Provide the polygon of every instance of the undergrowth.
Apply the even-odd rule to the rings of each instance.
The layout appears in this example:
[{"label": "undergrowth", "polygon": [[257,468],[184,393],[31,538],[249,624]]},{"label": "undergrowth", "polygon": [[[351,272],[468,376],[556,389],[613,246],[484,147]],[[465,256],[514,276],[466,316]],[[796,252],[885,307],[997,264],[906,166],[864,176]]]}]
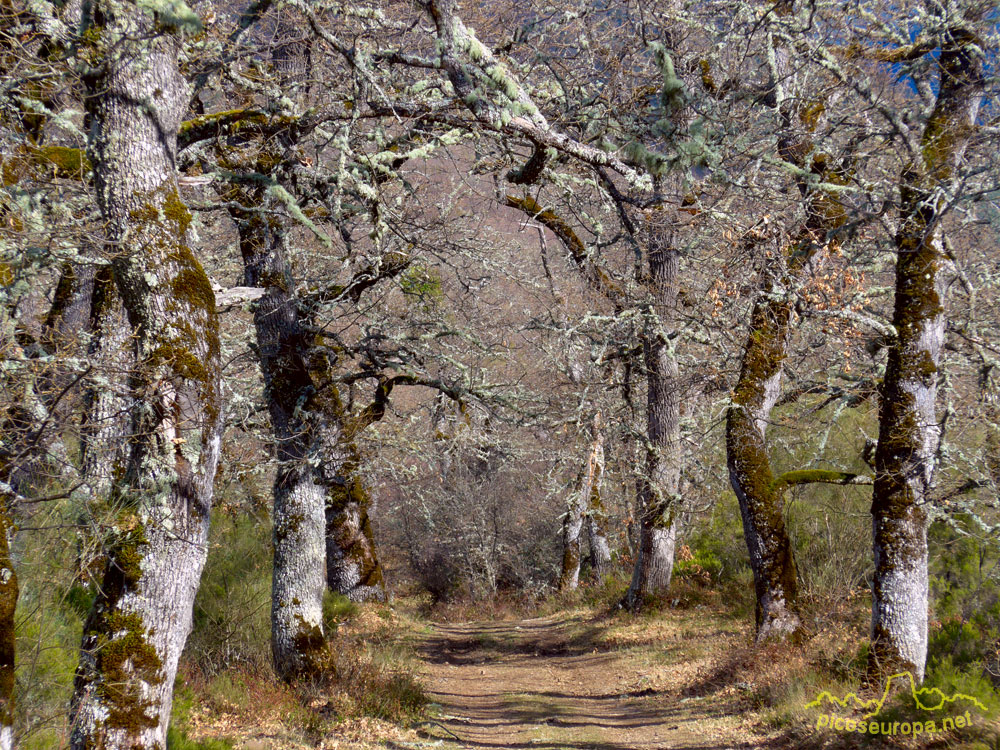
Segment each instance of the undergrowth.
[{"label": "undergrowth", "polygon": [[[401,635],[410,628],[387,604],[357,604],[340,595],[327,592],[323,604],[324,627],[328,638],[327,660],[319,673],[288,686],[275,676],[270,666],[269,617],[270,595],[270,532],[265,518],[222,515],[213,521],[211,549],[195,608],[195,627],[188,641],[178,679],[169,749],[174,750],[224,750],[241,741],[248,730],[279,732],[303,746],[311,746],[347,721],[369,718],[405,727],[420,718],[427,699],[415,675],[416,661],[413,645]],[[226,727],[240,727],[240,737],[226,736]]]}]

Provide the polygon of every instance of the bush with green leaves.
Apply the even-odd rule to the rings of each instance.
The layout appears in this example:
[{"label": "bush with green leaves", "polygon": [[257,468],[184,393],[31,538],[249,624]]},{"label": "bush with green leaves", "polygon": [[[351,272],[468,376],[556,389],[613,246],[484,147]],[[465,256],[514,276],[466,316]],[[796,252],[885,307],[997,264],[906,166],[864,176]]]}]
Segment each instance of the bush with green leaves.
[{"label": "bush with green leaves", "polygon": [[208,676],[233,668],[255,671],[270,669],[270,608],[272,559],[270,522],[266,515],[217,511],[213,515],[210,537],[210,550],[194,607],[193,628],[185,649],[185,659],[196,664]]},{"label": "bush with green leaves", "polygon": [[977,537],[973,532],[977,526],[967,517],[958,516],[947,523],[935,523],[930,530],[931,562],[931,584],[934,619],[940,623],[930,634],[928,653],[929,674],[936,669],[949,673],[955,670],[971,675],[977,674],[991,683],[993,688],[1000,688],[1000,581],[997,576],[1000,553],[992,540]]}]

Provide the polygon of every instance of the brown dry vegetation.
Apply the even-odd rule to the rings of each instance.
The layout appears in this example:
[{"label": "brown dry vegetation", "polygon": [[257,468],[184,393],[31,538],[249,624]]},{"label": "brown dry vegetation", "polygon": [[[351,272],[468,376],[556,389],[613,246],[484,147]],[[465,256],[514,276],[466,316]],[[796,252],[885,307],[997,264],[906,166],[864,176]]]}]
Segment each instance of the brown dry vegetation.
[{"label": "brown dry vegetation", "polygon": [[[434,610],[435,620],[424,619],[425,597],[404,597],[393,605],[349,612],[331,642],[337,668],[326,681],[289,688],[271,679],[229,678],[221,685],[190,674],[186,676],[190,713],[186,728],[191,741],[223,739],[238,748],[293,750],[310,747],[367,750],[371,748],[564,748],[575,750],[774,748],[990,748],[1000,735],[1000,725],[981,715],[973,727],[918,741],[897,737],[887,741],[815,728],[819,712],[806,706],[824,689],[841,696],[857,685],[863,663],[856,654],[869,604],[864,596],[810,602],[806,609],[807,635],[800,644],[753,646],[752,624],[731,605],[745,593],[711,591],[699,583],[681,582],[669,599],[649,601],[641,617],[627,614],[608,595],[615,587],[593,586],[532,605],[451,606]],[[427,704],[407,714],[396,700],[404,677],[407,685],[419,685]],[[381,718],[362,715],[376,705],[396,705]],[[444,612],[454,617],[478,613],[479,620],[441,619]],[[906,708],[886,709],[899,721]],[[346,656],[360,648],[367,654],[360,658]]]}]

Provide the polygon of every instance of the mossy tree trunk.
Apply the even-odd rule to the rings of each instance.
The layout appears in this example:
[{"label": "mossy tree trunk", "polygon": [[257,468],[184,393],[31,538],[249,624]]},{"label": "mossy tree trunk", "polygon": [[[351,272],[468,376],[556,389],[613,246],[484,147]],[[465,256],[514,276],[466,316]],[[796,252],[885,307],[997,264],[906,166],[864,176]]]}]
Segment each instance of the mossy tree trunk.
[{"label": "mossy tree trunk", "polygon": [[[806,221],[798,240],[787,248],[782,267],[766,269],[763,287],[753,308],[739,376],[727,414],[726,431],[727,464],[731,486],[738,500],[755,584],[757,641],[792,636],[802,627],[797,608],[797,570],[791,543],[785,524],[783,499],[785,484],[774,477],[766,441],[766,429],[778,398],[790,336],[793,299],[788,292],[813,273],[832,243],[836,245],[835,231],[844,224],[846,213],[840,201],[834,196],[800,185],[806,200]],[[825,155],[814,155],[810,168],[823,182],[835,184],[843,180],[838,170],[830,166]],[[789,158],[804,151],[786,146],[782,151]],[[811,478],[804,481],[829,481]]]},{"label": "mossy tree trunk", "polygon": [[[273,667],[285,681],[321,671],[326,645],[322,619],[322,604],[325,587],[325,503],[328,489],[322,479],[323,463],[331,459],[320,449],[330,430],[339,438],[339,425],[327,422],[321,409],[325,394],[320,394],[308,361],[313,337],[304,331],[288,256],[286,220],[271,212],[277,205],[260,185],[235,189],[237,202],[263,211],[233,212],[238,227],[246,285],[266,290],[253,306],[256,341],[278,464],[273,491],[273,556],[271,616],[271,640]],[[280,17],[271,56],[276,76],[293,103],[305,100],[304,80],[309,69],[308,46],[297,40],[297,29]],[[261,174],[271,174],[280,179],[287,176],[287,161],[296,149],[296,136],[289,128],[265,142],[252,168]]]},{"label": "mossy tree trunk", "polygon": [[924,674],[927,646],[928,589],[927,510],[940,434],[936,413],[936,393],[941,350],[946,328],[945,289],[950,275],[939,224],[949,199],[946,187],[957,174],[978,113],[983,82],[982,59],[975,35],[960,28],[943,31],[939,59],[940,81],[936,103],[924,127],[918,156],[902,173],[900,188],[900,224],[895,240],[897,255],[893,322],[897,335],[890,348],[885,376],[880,389],[879,438],[875,456],[876,476],[872,501],[873,545],[875,562],[868,678],[875,683],[894,671],[910,671],[919,682]]},{"label": "mossy tree trunk", "polygon": [[569,498],[568,506],[563,516],[562,527],[562,558],[561,569],[558,585],[560,591],[574,590],[578,587],[582,550],[582,542],[581,535],[583,528],[584,503],[583,490],[587,483],[586,470],[583,470],[575,482]]},{"label": "mossy tree trunk", "polygon": [[585,516],[588,538],[592,576],[599,581],[610,572],[611,562],[611,551],[607,530],[607,515],[602,498],[602,483],[604,464],[603,435],[600,431],[600,427],[595,423],[596,433],[591,453],[599,463],[599,474],[591,489]]},{"label": "mossy tree trunk", "polygon": [[162,750],[165,746],[177,664],[191,626],[193,602],[205,560],[213,483],[220,450],[222,415],[220,347],[214,295],[207,277],[188,245],[191,217],[178,195],[175,176],[176,133],[189,99],[188,86],[178,70],[181,31],[197,28],[197,21],[183,5],[173,5],[170,14],[160,18],[148,6],[99,0],[91,8],[88,52],[101,63],[87,83],[87,113],[92,125],[89,148],[114,278],[132,330],[135,364],[129,377],[130,404],[127,466],[111,492],[117,519],[110,537],[99,593],[86,623],[72,701],[72,748],[80,750]]},{"label": "mossy tree trunk", "polygon": [[[836,193],[813,188],[813,182],[845,185],[841,167],[815,148],[810,134],[817,129],[821,117],[813,103],[782,96],[783,84],[793,80],[788,47],[779,43],[773,48],[774,64],[764,101],[779,121],[777,149],[779,157],[815,175],[816,180],[798,179],[806,216],[795,241],[786,246],[785,253],[765,267],[760,292],[752,310],[737,383],[727,415],[726,432],[727,465],[731,486],[738,500],[755,586],[757,639],[784,638],[796,634],[802,626],[797,606],[798,576],[792,546],[784,520],[784,485],[774,478],[766,441],[766,429],[780,393],[792,322],[793,290],[812,274],[831,246],[837,243],[835,231],[845,223],[846,212]],[[778,17],[792,13],[792,2],[778,8]]]},{"label": "mossy tree trunk", "polygon": [[[586,461],[574,490],[571,494],[568,508],[563,520],[563,552],[562,567],[559,582],[559,591],[572,590],[578,588],[582,551],[582,534],[585,519],[589,517],[595,506],[600,507],[600,487],[603,475],[604,461],[603,435],[599,412],[594,418],[591,430],[592,438]],[[594,534],[590,535],[593,555]]]},{"label": "mossy tree trunk", "polygon": [[646,312],[643,336],[643,349],[647,380],[647,457],[639,510],[639,545],[631,583],[626,598],[627,607],[634,611],[640,607],[643,595],[661,593],[669,589],[674,561],[678,495],[681,462],[679,373],[673,341],[678,293],[680,253],[663,231],[652,231],[647,251],[648,279],[651,301]]},{"label": "mossy tree trunk", "polygon": [[11,510],[10,498],[4,493],[0,491],[0,750],[13,750],[13,722],[15,675],[15,653],[16,649],[15,628],[15,615],[19,592],[18,580],[10,551],[10,542],[15,530]]},{"label": "mossy tree trunk", "polygon": [[768,453],[765,435],[771,412],[778,398],[788,340],[791,301],[770,299],[767,288],[753,308],[739,377],[727,415],[726,434],[727,460],[730,482],[739,502],[745,538],[755,581],[756,625],[759,640],[790,635],[800,629],[801,623],[797,610],[797,571],[789,537],[784,523],[782,497],[773,487],[774,479]]},{"label": "mossy tree trunk", "polygon": [[[765,436],[771,413],[779,395],[790,330],[791,299],[774,299],[774,293],[810,267],[805,257],[789,252],[790,259],[780,259],[793,267],[766,268],[761,292],[753,308],[738,380],[727,415],[726,434],[727,466],[731,485],[739,503],[744,533],[755,584],[755,616],[758,641],[773,637],[782,638],[798,631],[802,624],[797,609],[797,572],[790,540],[784,523],[782,495],[773,490],[774,481]],[[788,50],[775,49],[775,75],[781,77],[788,69]],[[770,84],[771,105],[777,113],[781,111],[777,81],[771,79]]]},{"label": "mossy tree trunk", "polygon": [[345,595],[353,601],[385,601],[386,593],[382,568],[376,552],[374,534],[368,513],[370,500],[360,467],[360,453],[349,428],[344,433],[345,439],[336,453],[343,457],[340,466],[330,466],[334,471],[326,508],[327,584],[330,590]]},{"label": "mossy tree trunk", "polygon": [[[307,360],[312,338],[302,328],[285,248],[286,231],[280,219],[264,213],[235,213],[245,271],[245,284],[266,290],[253,306],[257,348],[276,447],[278,465],[273,494],[273,557],[271,628],[272,657],[276,672],[286,680],[317,670],[325,645],[322,622],[325,558],[325,498],[327,490],[321,476],[321,464],[329,458],[317,450],[321,431],[338,427],[325,424],[317,407],[319,399]],[[238,196],[242,205],[266,207],[267,203],[261,190],[252,190]]]},{"label": "mossy tree trunk", "polygon": [[[383,581],[368,513],[368,495],[360,474],[360,456],[338,391],[322,374],[329,373],[325,355],[304,330],[284,248],[284,229],[277,220],[264,218],[262,214],[247,213],[237,217],[247,285],[267,289],[254,308],[257,344],[280,465],[274,493],[275,552],[272,611],[272,647],[278,673],[289,677],[308,669],[322,643],[321,611],[323,591],[327,587],[356,601],[385,598]],[[263,205],[263,195],[242,195],[243,205]]]}]

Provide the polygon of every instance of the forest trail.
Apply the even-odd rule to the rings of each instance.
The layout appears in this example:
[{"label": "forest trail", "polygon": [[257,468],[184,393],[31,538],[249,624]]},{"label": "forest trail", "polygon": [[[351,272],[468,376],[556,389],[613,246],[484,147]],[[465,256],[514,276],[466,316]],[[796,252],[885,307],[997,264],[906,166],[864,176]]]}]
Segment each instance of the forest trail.
[{"label": "forest trail", "polygon": [[730,691],[713,691],[708,695],[697,695],[693,688],[716,652],[739,634],[707,628],[695,633],[680,627],[663,643],[663,633],[648,633],[649,628],[622,633],[583,615],[561,615],[517,621],[435,624],[418,649],[424,662],[423,680],[437,717],[425,725],[426,736],[450,748],[565,748],[573,750],[618,750],[676,748],[715,750],[764,746],[741,727],[739,699]]}]

